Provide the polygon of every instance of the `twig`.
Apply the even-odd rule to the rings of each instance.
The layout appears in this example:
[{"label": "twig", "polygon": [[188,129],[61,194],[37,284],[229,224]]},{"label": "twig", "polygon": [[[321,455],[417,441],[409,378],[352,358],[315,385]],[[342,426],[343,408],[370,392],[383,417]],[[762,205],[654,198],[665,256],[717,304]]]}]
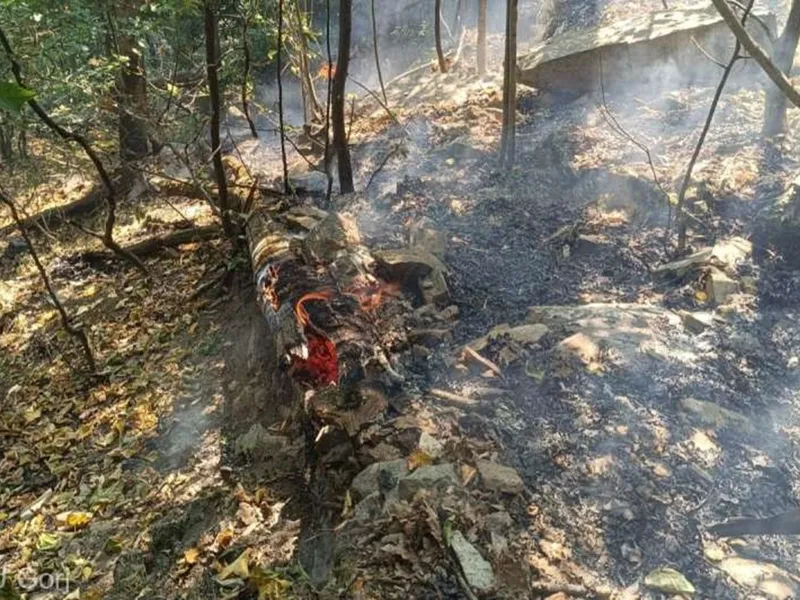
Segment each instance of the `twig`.
[{"label": "twig", "polygon": [[366,184],[364,189],[365,193],[369,188],[375,178],[388,162],[391,157],[399,150],[399,146],[396,145],[388,152],[382,161],[371,175]]},{"label": "twig", "polygon": [[74,325],[71,318],[66,311],[50,281],[46,271],[30,238],[26,229],[23,225],[14,202],[0,189],[0,201],[8,207],[20,233],[28,247],[29,251],[49,295],[59,314],[64,329],[79,342],[91,374],[96,372],[96,363],[85,331],[79,326]]},{"label": "twig", "polygon": [[375,63],[380,86],[382,93],[384,103],[388,104],[387,96],[383,80],[382,72],[379,55],[378,39],[375,6],[375,0],[371,0],[371,16],[373,40]]},{"label": "twig", "polygon": [[281,155],[284,185],[284,193],[291,194],[288,172],[288,167],[285,144],[285,132],[283,102],[283,90],[281,70],[281,65],[283,38],[283,10],[284,4],[283,0],[278,0],[278,9],[277,52],[276,59],[278,95],[278,106],[280,137]]},{"label": "twig", "polygon": [[[683,250],[686,245],[686,232],[687,228],[684,207],[686,193],[690,183],[693,170],[702,148],[714,117],[720,98],[734,65],[739,58],[742,45],[737,37],[734,50],[718,85],[711,103],[707,117],[690,160],[678,195],[677,208],[678,249]],[[755,0],[750,0],[741,19],[741,26],[743,28]]]},{"label": "twig", "polygon": [[363,84],[356,80],[350,75],[347,77],[356,85],[364,90],[382,107],[393,122],[402,128],[408,133],[404,126],[400,122],[385,102],[373,91]]},{"label": "twig", "polygon": [[697,49],[710,61],[719,67],[725,69],[726,65],[712,56],[705,48],[704,49],[693,35],[690,39]]}]

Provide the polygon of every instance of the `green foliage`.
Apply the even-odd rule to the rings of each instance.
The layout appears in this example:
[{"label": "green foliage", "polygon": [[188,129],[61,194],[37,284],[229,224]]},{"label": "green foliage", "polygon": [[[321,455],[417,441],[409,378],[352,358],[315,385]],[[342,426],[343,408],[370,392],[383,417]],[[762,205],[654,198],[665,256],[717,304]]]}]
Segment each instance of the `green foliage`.
[{"label": "green foliage", "polygon": [[27,102],[35,97],[34,92],[15,83],[7,82],[0,82],[0,108],[14,114],[19,114],[22,108]]}]

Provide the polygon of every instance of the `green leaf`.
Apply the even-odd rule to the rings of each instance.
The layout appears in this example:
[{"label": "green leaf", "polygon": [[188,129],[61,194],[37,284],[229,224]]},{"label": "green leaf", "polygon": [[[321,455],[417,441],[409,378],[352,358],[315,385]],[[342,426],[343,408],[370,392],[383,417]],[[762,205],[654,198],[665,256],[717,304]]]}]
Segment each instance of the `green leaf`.
[{"label": "green leaf", "polygon": [[3,109],[14,114],[18,114],[24,104],[35,97],[34,92],[15,83],[7,82],[0,82],[0,109]]}]

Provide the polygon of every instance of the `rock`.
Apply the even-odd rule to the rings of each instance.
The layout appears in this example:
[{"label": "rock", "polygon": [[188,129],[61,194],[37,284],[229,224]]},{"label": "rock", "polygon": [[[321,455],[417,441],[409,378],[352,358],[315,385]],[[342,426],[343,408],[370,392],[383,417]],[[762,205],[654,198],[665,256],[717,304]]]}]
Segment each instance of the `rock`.
[{"label": "rock", "polygon": [[733,274],[738,263],[748,257],[752,252],[752,243],[741,237],[724,238],[716,242],[712,250],[711,257],[717,261],[725,271]]},{"label": "rock", "polygon": [[422,219],[411,226],[409,233],[409,245],[413,248],[421,249],[438,257],[443,257],[447,246],[447,238],[445,234],[431,227],[429,219]]},{"label": "rock", "polygon": [[717,304],[725,304],[729,297],[738,292],[739,284],[723,271],[713,267],[706,279],[705,287],[709,300]]},{"label": "rock", "polygon": [[470,587],[481,592],[486,592],[491,590],[495,584],[495,579],[491,564],[483,558],[479,552],[463,535],[460,531],[455,531],[450,541],[450,545],[454,552],[464,574],[466,580]]},{"label": "rock", "polygon": [[443,451],[443,444],[438,440],[426,432],[423,431],[420,436],[418,444],[418,448],[432,458],[436,458],[440,457]]},{"label": "rock", "polygon": [[369,522],[375,519],[381,514],[382,506],[382,500],[380,491],[375,491],[364,498],[354,507],[354,518],[359,521],[364,522]]},{"label": "rock", "polygon": [[735,427],[743,430],[747,432],[754,432],[754,427],[748,418],[737,412],[722,407],[716,404],[691,398],[686,398],[681,401],[681,405],[684,410],[697,416],[705,425],[716,428]]},{"label": "rock", "polygon": [[399,495],[402,500],[411,500],[419,490],[426,489],[438,489],[453,485],[458,485],[460,481],[453,463],[442,463],[444,464],[424,466],[417,469],[412,473],[400,479],[399,486]]},{"label": "rock", "polygon": [[698,334],[708,329],[713,325],[714,317],[712,313],[704,311],[691,312],[687,311],[680,311],[680,315],[685,328],[693,333]]},{"label": "rock", "polygon": [[645,577],[644,582],[645,586],[663,593],[672,595],[687,594],[694,594],[695,588],[687,578],[677,570],[667,567],[662,567],[652,571]]},{"label": "rock", "polygon": [[262,460],[279,452],[290,445],[288,438],[284,436],[274,435],[268,432],[263,426],[258,423],[254,423],[247,432],[239,437],[235,444],[235,452],[249,459]]},{"label": "rock", "polygon": [[304,248],[311,258],[323,262],[330,263],[334,261],[336,252],[341,249],[360,244],[360,233],[355,222],[351,217],[337,213],[331,213],[311,229],[304,241]]},{"label": "rock", "polygon": [[459,316],[459,307],[455,305],[451,305],[440,311],[437,315],[437,318],[445,322],[452,322],[457,320]]},{"label": "rock", "polygon": [[582,332],[578,332],[562,340],[556,347],[555,352],[561,358],[568,361],[576,359],[582,364],[587,365],[598,362],[601,357],[601,349],[598,343],[590,336]]},{"label": "rock", "polygon": [[402,455],[399,449],[385,442],[380,442],[373,448],[366,448],[365,453],[377,462],[387,462],[401,458]]},{"label": "rock", "polygon": [[477,461],[476,466],[480,475],[483,486],[490,490],[513,494],[521,493],[524,489],[524,484],[516,470],[510,467],[487,461]]},{"label": "rock", "polygon": [[357,498],[365,498],[375,492],[381,491],[382,487],[382,482],[388,484],[393,479],[395,483],[409,472],[404,459],[397,459],[372,464],[365,468],[354,478],[351,484],[351,490]]},{"label": "rock", "polygon": [[513,526],[513,522],[509,513],[503,509],[490,514],[484,518],[484,526],[489,532],[502,534]]},{"label": "rock", "polygon": [[420,287],[423,303],[428,304],[435,304],[440,306],[446,304],[450,301],[449,289],[443,271],[436,270],[426,277],[420,282]]},{"label": "rock", "polygon": [[712,255],[713,249],[708,246],[682,259],[662,265],[653,269],[653,274],[658,277],[679,278],[683,277],[692,271],[698,269],[708,263]]},{"label": "rock", "polygon": [[722,560],[719,564],[719,568],[730,576],[737,584],[750,589],[760,597],[786,600],[800,596],[800,589],[795,576],[771,563],[737,557],[730,557]]}]

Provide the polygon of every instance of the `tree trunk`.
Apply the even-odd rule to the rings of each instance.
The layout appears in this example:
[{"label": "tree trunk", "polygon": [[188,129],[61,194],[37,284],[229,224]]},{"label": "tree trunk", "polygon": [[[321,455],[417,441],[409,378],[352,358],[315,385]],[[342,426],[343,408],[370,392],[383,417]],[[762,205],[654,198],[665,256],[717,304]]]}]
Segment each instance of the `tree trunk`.
[{"label": "tree trunk", "polygon": [[437,53],[439,69],[443,73],[447,73],[447,66],[442,47],[441,30],[441,22],[442,18],[441,13],[441,0],[435,0],[434,30],[436,53]]},{"label": "tree trunk", "polygon": [[[776,65],[785,75],[789,75],[793,64],[800,34],[800,0],[793,0],[788,18],[783,32],[776,44],[773,59]],[[767,89],[762,134],[766,137],[770,137],[787,132],[786,112],[787,102],[783,93],[775,86],[770,84]]]},{"label": "tree trunk", "polygon": [[341,0],[340,4],[339,25],[339,40],[337,64],[332,86],[332,113],[333,143],[337,156],[338,170],[340,185],[340,192],[344,194],[354,192],[353,174],[348,144],[348,139],[345,121],[345,93],[348,74],[352,24],[352,0]]},{"label": "tree trunk", "polygon": [[[111,17],[111,33],[116,53],[126,61],[121,68],[116,86],[120,155],[123,164],[142,159],[149,154],[148,135],[148,117],[147,84],[144,60],[138,45],[135,35],[128,31],[130,21],[137,13],[139,6],[138,0],[121,0],[116,7],[116,14]],[[116,25],[121,22],[126,31],[118,33]]]},{"label": "tree trunk", "polygon": [[487,23],[487,0],[478,0],[478,23],[477,46],[477,65],[479,77],[486,75],[486,45]]},{"label": "tree trunk", "polygon": [[204,11],[205,44],[207,80],[211,107],[210,132],[213,165],[218,191],[218,199],[223,229],[227,237],[235,242],[237,238],[235,229],[232,222],[228,198],[227,181],[222,159],[220,133],[221,107],[221,97],[218,77],[219,59],[217,33],[218,26],[215,0],[205,0]]},{"label": "tree trunk", "polygon": [[504,71],[503,106],[503,125],[501,141],[501,165],[510,170],[513,166],[515,158],[516,110],[516,71],[518,0],[507,0],[506,38],[505,45]]},{"label": "tree trunk", "polygon": [[323,111],[316,93],[312,77],[310,72],[308,42],[305,32],[305,23],[307,11],[301,4],[301,0],[294,0],[294,19],[289,22],[294,21],[293,36],[296,45],[297,65],[306,100],[306,123],[310,124],[321,119]]},{"label": "tree trunk", "polygon": [[291,192],[291,188],[288,175],[288,166],[285,141],[285,129],[283,103],[282,64],[283,34],[283,16],[284,0],[278,0],[277,54],[276,55],[276,75],[278,90],[278,106],[279,128],[281,155],[284,187],[284,191],[287,195]]}]

